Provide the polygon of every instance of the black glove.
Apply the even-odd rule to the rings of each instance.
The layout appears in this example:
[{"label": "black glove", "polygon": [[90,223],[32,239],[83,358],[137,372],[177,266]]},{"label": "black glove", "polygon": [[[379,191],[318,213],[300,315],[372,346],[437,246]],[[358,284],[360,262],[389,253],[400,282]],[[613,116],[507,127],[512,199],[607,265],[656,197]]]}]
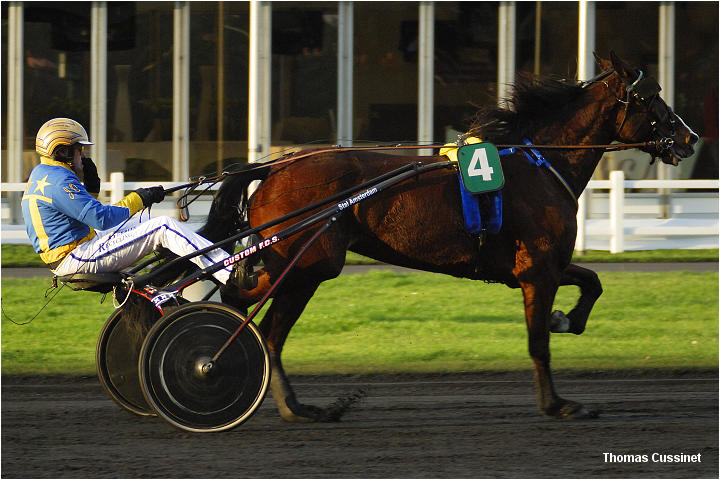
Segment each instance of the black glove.
[{"label": "black glove", "polygon": [[98,194],[100,191],[100,179],[97,170],[96,166],[92,160],[87,157],[82,157],[83,173],[83,182],[86,189],[89,193],[94,194]]},{"label": "black glove", "polygon": [[145,207],[150,207],[152,204],[161,202],[165,196],[165,192],[163,186],[155,186],[148,188],[139,188],[135,191],[140,197]]}]

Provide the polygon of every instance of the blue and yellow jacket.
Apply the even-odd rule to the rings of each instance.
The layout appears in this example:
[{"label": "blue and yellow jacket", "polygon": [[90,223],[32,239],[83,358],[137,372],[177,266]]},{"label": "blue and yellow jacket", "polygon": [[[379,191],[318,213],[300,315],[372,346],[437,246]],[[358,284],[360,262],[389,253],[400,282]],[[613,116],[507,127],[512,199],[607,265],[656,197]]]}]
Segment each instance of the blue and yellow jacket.
[{"label": "blue and yellow jacket", "polygon": [[46,264],[54,264],[63,258],[78,245],[95,237],[95,230],[105,230],[118,225],[143,208],[143,203],[138,194],[134,192],[128,195],[114,206],[102,204],[88,192],[69,166],[46,157],[41,157],[41,164],[35,167],[31,173],[22,201],[22,210],[27,232],[35,250]]}]

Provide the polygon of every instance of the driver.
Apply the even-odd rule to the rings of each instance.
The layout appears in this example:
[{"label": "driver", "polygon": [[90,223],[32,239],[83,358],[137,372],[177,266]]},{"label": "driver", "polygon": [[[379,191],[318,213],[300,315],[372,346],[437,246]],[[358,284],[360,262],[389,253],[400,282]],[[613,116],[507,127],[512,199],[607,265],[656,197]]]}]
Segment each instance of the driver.
[{"label": "driver", "polygon": [[[115,205],[104,205],[97,200],[101,182],[92,159],[82,156],[85,145],[92,145],[82,124],[68,118],[55,118],[48,121],[39,129],[36,139],[36,150],[40,157],[40,163],[32,170],[22,200],[22,211],[28,235],[35,250],[56,276],[85,273],[117,272],[131,265],[162,246],[179,256],[186,255],[213,244],[206,239],[185,227],[171,217],[163,216],[142,220],[135,213],[164,199],[165,193],[162,186],[136,189]],[[224,268],[212,274],[227,287],[241,287],[245,280],[245,269]],[[203,269],[225,259],[228,255],[220,248],[190,259]]]}]

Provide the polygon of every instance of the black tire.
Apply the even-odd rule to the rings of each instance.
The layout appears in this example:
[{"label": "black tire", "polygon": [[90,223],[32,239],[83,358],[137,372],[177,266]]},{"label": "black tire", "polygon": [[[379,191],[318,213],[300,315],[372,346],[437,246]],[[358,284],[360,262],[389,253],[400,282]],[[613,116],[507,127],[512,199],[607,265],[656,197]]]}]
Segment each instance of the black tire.
[{"label": "black tire", "polygon": [[213,302],[192,302],[161,318],[147,334],[140,354],[138,367],[141,387],[146,400],[159,416],[178,428],[193,432],[214,432],[228,430],[248,420],[263,401],[270,379],[270,361],[264,338],[252,322],[248,322],[207,373],[201,367],[207,364],[245,321],[245,317],[237,310],[227,305]]},{"label": "black tire", "polygon": [[131,321],[126,311],[121,308],[112,313],[101,330],[96,347],[96,364],[97,374],[101,385],[111,398],[124,409],[134,414],[145,416],[152,416],[156,415],[145,399],[141,388],[137,366],[140,351],[144,338],[139,337],[139,332],[130,326]]}]

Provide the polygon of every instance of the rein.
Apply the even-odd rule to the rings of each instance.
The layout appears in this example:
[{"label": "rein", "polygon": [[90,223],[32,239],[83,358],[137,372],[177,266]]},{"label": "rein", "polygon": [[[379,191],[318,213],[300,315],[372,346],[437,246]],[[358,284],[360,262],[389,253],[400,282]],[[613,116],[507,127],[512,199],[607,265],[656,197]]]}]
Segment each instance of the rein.
[{"label": "rein", "polygon": [[[364,151],[399,150],[441,149],[448,146],[444,144],[407,145],[395,145],[355,146],[349,147],[335,146],[327,148],[308,151],[299,155],[292,153],[278,159],[256,164],[249,164],[250,167],[235,171],[225,171],[213,176],[201,177],[195,181],[166,190],[168,193],[208,183],[216,183],[220,181],[226,176],[239,174],[271,166],[279,165],[314,155],[339,152]],[[647,147],[656,147],[659,151],[668,148],[665,140],[653,140],[644,142],[630,143],[582,145],[526,144],[495,144],[498,149],[514,148],[519,149],[533,148],[540,149],[570,150],[575,149],[602,149],[608,151],[615,151]]]},{"label": "rein", "polygon": [[[292,155],[276,160],[264,163],[261,165],[278,164],[292,160],[296,160],[308,156],[322,153],[371,150],[405,150],[436,149],[448,147],[446,144],[429,144],[427,145],[387,145],[342,147],[338,146],[329,148],[310,151],[301,155]],[[610,151],[647,147],[655,147],[659,149],[665,148],[665,142],[653,140],[644,142],[615,144],[575,145],[533,144],[532,148],[553,149],[604,149]],[[527,144],[494,144],[498,148],[528,148]],[[223,172],[229,174],[233,174],[233,172]]]},{"label": "rein", "polygon": [[[180,211],[180,219],[185,222],[189,218],[188,211],[189,205],[195,201],[213,186],[229,176],[295,161],[314,155],[328,153],[362,151],[405,150],[438,149],[448,146],[444,144],[412,145],[393,145],[355,146],[349,147],[335,146],[327,148],[308,151],[300,154],[290,153],[281,158],[257,164],[251,164],[246,168],[233,171],[227,170],[212,176],[203,176],[192,182],[165,190],[166,194],[181,190],[186,190],[178,199],[176,203]],[[645,142],[616,144],[577,145],[529,144],[497,144],[496,148],[503,149],[525,150],[529,148],[536,149],[561,150],[600,149],[607,151],[617,151],[629,149],[648,147],[654,147],[660,151],[671,147],[666,140],[654,140]],[[189,200],[188,199],[198,187],[204,184],[211,184]],[[564,180],[560,183],[566,184]]]}]

